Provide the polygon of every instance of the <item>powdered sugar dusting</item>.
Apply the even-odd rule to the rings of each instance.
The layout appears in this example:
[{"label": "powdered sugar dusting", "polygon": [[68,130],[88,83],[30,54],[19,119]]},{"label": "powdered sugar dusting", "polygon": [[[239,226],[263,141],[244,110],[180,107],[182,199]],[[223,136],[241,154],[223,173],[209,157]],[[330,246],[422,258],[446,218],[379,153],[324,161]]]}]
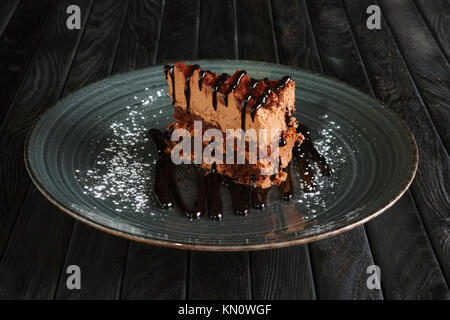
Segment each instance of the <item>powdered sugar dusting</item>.
[{"label": "powdered sugar dusting", "polygon": [[[135,97],[136,103],[126,106],[127,113],[123,120],[113,120],[107,123],[108,136],[101,151],[96,155],[95,164],[88,171],[76,170],[76,177],[83,189],[83,193],[101,200],[111,200],[117,212],[130,211],[141,213],[147,212],[152,203],[151,194],[149,187],[153,179],[152,168],[156,162],[156,158],[151,153],[152,149],[147,134],[149,128],[145,124],[148,116],[152,116],[145,107],[162,95],[162,90],[157,90],[155,96],[149,95],[142,99]],[[93,141],[91,147],[95,150],[97,141]],[[162,113],[162,109],[156,112]]]},{"label": "powdered sugar dusting", "polygon": [[306,192],[297,189],[302,189],[304,185],[297,167],[294,167],[295,181],[302,188],[297,188],[294,198],[294,203],[299,206],[307,219],[312,219],[316,218],[318,214],[325,211],[332,200],[334,193],[333,189],[338,182],[337,174],[342,166],[346,164],[346,158],[344,154],[343,147],[337,142],[337,134],[340,128],[334,121],[327,121],[328,115],[324,114],[319,119],[325,123],[323,130],[315,131],[311,128],[311,135],[317,150],[324,156],[333,172],[331,177],[323,176],[317,164],[311,162],[310,167],[315,171],[315,187],[313,192]]}]

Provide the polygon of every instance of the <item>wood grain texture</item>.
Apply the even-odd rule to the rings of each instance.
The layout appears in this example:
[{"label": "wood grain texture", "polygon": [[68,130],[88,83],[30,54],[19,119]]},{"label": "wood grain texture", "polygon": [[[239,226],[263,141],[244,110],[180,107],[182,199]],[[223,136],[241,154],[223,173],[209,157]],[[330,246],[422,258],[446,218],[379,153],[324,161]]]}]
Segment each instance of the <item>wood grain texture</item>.
[{"label": "wood grain texture", "polygon": [[[353,26],[361,51],[364,55],[366,64],[376,96],[401,116],[405,121],[414,134],[419,148],[419,168],[411,188],[415,200],[441,267],[448,283],[450,273],[449,265],[450,261],[448,212],[450,212],[448,186],[449,174],[449,157],[442,143],[426,109],[418,96],[410,77],[406,71],[406,67],[388,27],[383,19],[382,24],[382,29],[374,32],[365,28],[365,18],[361,13],[371,3],[367,0],[356,3],[345,1],[347,11]],[[423,237],[420,227],[413,231],[402,230],[406,236],[412,237],[411,241],[420,242]],[[405,225],[413,225],[420,226],[416,219],[402,212],[405,219]],[[411,264],[405,265],[414,273],[414,261],[420,261],[421,254],[410,256]],[[406,266],[393,265],[392,273],[397,273]],[[433,259],[429,257],[429,269],[434,270]],[[418,293],[403,291],[403,296],[418,294]],[[419,279],[426,278],[427,274],[415,275]],[[436,279],[432,283],[436,284],[440,282]],[[405,212],[411,212],[407,208]],[[436,274],[433,270],[432,274]]]},{"label": "wood grain texture", "polygon": [[[192,299],[247,299],[251,298],[250,278],[249,267],[249,253],[245,252],[190,252],[189,266],[188,293],[187,298]],[[199,20],[199,49],[198,54],[203,58],[213,59],[220,58],[235,59],[237,52],[235,35],[235,23],[236,19],[233,1],[202,1]]]},{"label": "wood grain texture", "polygon": [[310,244],[311,251],[310,252],[313,270],[315,276],[316,290],[318,299],[344,299],[363,300],[382,299],[383,297],[381,290],[374,289],[372,290],[368,289],[366,283],[368,277],[367,270],[368,266],[375,264],[373,260],[364,229],[360,227],[333,237]]},{"label": "wood grain texture", "polygon": [[0,2],[0,36],[1,36],[5,28],[9,22],[17,7],[19,3],[19,0],[5,0]]},{"label": "wood grain texture", "polygon": [[314,40],[314,37],[307,11],[307,7],[305,1],[297,1],[288,3],[284,0],[273,0],[272,4],[274,20],[274,25],[277,37],[277,41],[279,52],[279,57],[280,63],[310,70],[314,72],[322,72],[320,59],[318,55],[317,47]]},{"label": "wood grain texture", "polygon": [[86,26],[86,29],[74,60],[64,92],[64,96],[91,83],[105,78],[111,74],[114,64],[115,54],[119,44],[120,36],[124,22],[129,1],[96,0]]},{"label": "wood grain texture", "polygon": [[[153,246],[135,242],[129,242],[129,248],[123,278],[120,299],[184,299],[186,292],[187,252],[183,251]],[[156,61],[160,38],[163,13],[166,8],[167,2],[163,1],[150,1],[131,1],[116,61],[115,72],[123,72],[138,68],[148,67]],[[160,58],[165,59],[165,53],[161,51]]]},{"label": "wood grain texture", "polygon": [[187,258],[188,252],[184,250],[172,249],[135,243],[131,242],[128,256],[121,297],[123,299],[186,299]]},{"label": "wood grain texture", "polygon": [[[68,30],[65,25],[65,10],[69,4],[77,4],[87,13],[92,2],[87,0],[79,1],[60,1],[52,17],[49,25],[32,59],[22,82],[12,103],[11,108],[0,130],[0,176],[2,177],[0,187],[0,254],[4,249],[8,238],[30,182],[23,160],[23,146],[27,132],[39,113],[57,101],[61,94],[72,61],[82,33]],[[83,24],[87,17],[83,16]]]},{"label": "wood grain texture", "polygon": [[[63,273],[68,265],[75,264],[80,266],[83,273],[83,290],[76,290],[72,291],[66,290],[66,277],[62,277],[59,286],[58,298],[112,298],[111,291],[107,290],[111,286],[108,282],[116,280],[111,276],[116,275],[119,285],[121,281],[123,262],[125,258],[127,241],[123,240],[112,240],[105,234],[86,227],[79,227],[75,229],[68,255],[67,262],[63,268],[61,263],[59,268]],[[109,1],[102,0],[95,3],[75,58],[63,94],[66,94],[72,90],[101,78],[110,73],[114,60],[114,55],[110,54],[117,46],[127,2],[117,2],[113,4]],[[34,223],[34,229],[43,234],[51,233],[53,228],[66,233],[70,237],[72,229],[73,220],[50,223],[50,219],[41,219]],[[49,269],[47,264],[55,262],[42,259],[32,267],[36,270]],[[49,289],[54,287],[54,282],[58,283],[60,272],[54,272],[53,276],[47,280]],[[52,256],[53,260],[64,259],[67,251],[63,251],[55,251]],[[27,197],[24,202],[26,207],[30,207],[35,200],[31,197]],[[28,215],[21,215],[18,221],[19,227],[27,219]],[[45,217],[49,214],[37,208],[35,214]],[[19,240],[15,245],[19,251],[25,244]],[[35,187],[31,186],[32,193],[36,192]],[[36,292],[36,298],[44,294]],[[89,16],[89,9],[86,9],[85,14]],[[101,27],[104,22],[109,27]],[[10,257],[6,253],[5,260]],[[110,246],[104,245],[105,241]],[[122,242],[122,250],[119,249]],[[119,291],[118,286],[115,291]],[[45,292],[45,297],[49,294]]]},{"label": "wood grain texture", "polygon": [[238,28],[239,50],[239,58],[247,60],[257,60],[270,62],[274,62],[278,61],[276,44],[271,23],[272,18],[271,13],[271,7],[269,1],[265,0],[248,0],[246,1],[236,1],[237,5],[237,20]]},{"label": "wood grain texture", "polygon": [[[448,151],[450,148],[450,132],[448,124],[450,123],[450,65],[434,40],[432,34],[424,23],[414,5],[411,1],[402,0],[400,1],[380,1],[383,14],[387,21],[402,54],[405,59],[406,64],[414,79],[416,85],[444,144]],[[450,26],[446,27],[450,32]]]},{"label": "wood grain texture", "polygon": [[314,29],[315,37],[321,58],[323,68],[325,73],[341,80],[367,93],[371,93],[371,88],[366,80],[365,71],[361,63],[360,57],[353,41],[352,34],[349,29],[348,23],[339,1],[329,0],[321,1],[308,1],[308,6],[312,24]]},{"label": "wood grain texture", "polygon": [[[34,187],[28,194],[28,200],[21,210],[20,219],[12,235],[8,246],[0,263],[0,299],[52,299],[69,240],[72,221],[68,216],[63,214],[42,196]],[[35,226],[43,224],[47,225],[45,232]]]},{"label": "wood grain texture", "polygon": [[279,299],[288,300],[294,300],[315,299],[316,295],[308,248],[307,245],[303,245],[285,248],[251,252],[252,290],[254,299],[264,299],[275,300]]},{"label": "wood grain texture", "polygon": [[[60,299],[111,299],[119,297],[120,288],[128,244],[127,240],[116,238],[107,234],[83,225],[79,222],[75,222],[69,248],[66,254],[66,260],[61,270],[61,276],[55,298]],[[128,5],[128,1],[115,2],[110,0],[101,0],[95,2],[86,25],[85,31],[72,66],[63,95],[106,77],[111,74],[118,45]],[[69,265],[78,265],[82,272],[82,290],[68,290],[66,284],[67,275],[65,271]]]},{"label": "wood grain texture", "polygon": [[[317,296],[321,299],[383,299],[382,290],[369,290],[366,285],[367,275],[366,271],[368,266],[374,264],[373,258],[364,227],[361,226],[337,236],[310,244],[310,252],[315,278]],[[324,0],[308,1],[307,5],[316,42],[322,62],[322,72],[346,82],[370,94],[371,89],[367,81],[366,75],[360,59],[359,53],[354,43],[343,9],[338,1]]]},{"label": "wood grain texture", "polygon": [[[117,299],[120,294],[124,264],[126,257],[128,245],[128,241],[118,237],[97,230],[82,223],[76,222],[73,231],[67,251],[67,255],[60,272],[60,277],[59,282],[55,296],[55,299]],[[81,290],[68,290],[66,283],[69,274],[66,272],[69,265],[76,265],[80,267],[81,273]]]},{"label": "wood grain texture", "polygon": [[191,252],[190,266],[189,291],[188,299],[251,299],[251,289],[250,276],[248,267],[249,261],[248,262],[249,255],[246,253],[220,252]]},{"label": "wood grain texture", "polygon": [[[11,18],[0,40],[0,124],[9,109],[10,103],[19,84],[25,70],[32,56],[43,31],[44,31],[55,4],[54,0],[45,0],[41,2],[31,1],[25,1],[20,3]],[[6,8],[0,8],[0,12],[4,15],[8,13],[7,9],[16,9],[11,0],[0,5]],[[10,8],[6,7],[9,2]],[[0,30],[4,29],[0,25]],[[1,22],[3,17],[0,17]]]},{"label": "wood grain texture", "polygon": [[388,299],[416,300],[429,299],[450,299],[450,294],[446,282],[435,256],[431,245],[410,192],[408,192],[391,209],[368,224],[370,237],[376,243],[371,247],[374,257],[381,270],[381,283],[384,295]]},{"label": "wood grain texture", "polygon": [[[371,240],[376,244],[372,247],[374,256],[382,271],[381,280],[385,296],[390,299],[403,299],[442,298],[448,297],[448,288],[445,281],[410,191],[408,191],[400,201],[390,210],[367,225]],[[344,0],[345,8],[362,53],[365,58],[370,78],[378,97],[390,106],[389,93],[397,91],[399,99],[405,92],[404,98],[414,96],[414,90],[409,83],[404,71],[404,63],[395,48],[395,44],[387,29],[372,31],[367,29],[365,8],[371,4],[369,0],[356,2]],[[404,100],[406,110],[411,100]]]},{"label": "wood grain texture", "polygon": [[159,40],[163,5],[165,1],[153,0],[145,0],[143,1],[130,1],[128,12],[122,33],[121,42],[117,55],[115,68],[113,72],[116,73],[126,72],[135,69],[144,68],[150,66],[155,63],[159,44]]},{"label": "wood grain texture", "polygon": [[161,31],[161,38],[158,53],[158,63],[179,61],[187,59],[192,59],[197,57],[198,30],[199,8],[199,0],[166,0],[166,4]]},{"label": "wood grain texture", "polygon": [[415,2],[426,23],[433,35],[441,49],[445,55],[448,62],[450,59],[450,2],[447,0],[436,0],[432,1],[420,0],[415,0]]},{"label": "wood grain texture", "polygon": [[235,29],[236,23],[234,0],[214,0],[212,1],[201,1],[198,49],[198,59],[209,59],[213,58],[218,59],[222,58],[227,59],[237,58],[237,49]]}]

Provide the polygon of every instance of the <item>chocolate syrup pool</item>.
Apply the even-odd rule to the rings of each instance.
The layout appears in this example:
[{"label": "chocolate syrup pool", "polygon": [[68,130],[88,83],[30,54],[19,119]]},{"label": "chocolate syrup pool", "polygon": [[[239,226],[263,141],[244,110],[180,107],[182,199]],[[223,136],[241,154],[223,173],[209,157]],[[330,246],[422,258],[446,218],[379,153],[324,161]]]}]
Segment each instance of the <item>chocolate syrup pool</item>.
[{"label": "chocolate syrup pool", "polygon": [[[220,191],[220,184],[225,184],[228,188],[231,195],[232,206],[235,214],[245,216],[249,213],[249,202],[255,210],[263,210],[267,205],[267,196],[271,188],[264,189],[251,187],[236,183],[231,179],[217,173],[213,164],[211,172],[205,175],[197,166],[192,165],[196,178],[195,200],[191,208],[183,200],[175,174],[175,167],[169,155],[165,152],[166,147],[163,136],[170,134],[153,128],[148,132],[150,138],[156,146],[158,157],[155,171],[154,194],[161,208],[166,209],[176,206],[185,216],[192,220],[197,219],[207,214],[211,220],[223,220],[223,206]],[[297,129],[305,138],[301,145],[296,144],[293,149],[293,159],[286,169],[287,179],[278,186],[280,197],[283,201],[289,202],[293,199],[295,188],[292,178],[292,161],[296,161],[304,187],[302,192],[313,192],[315,188],[315,177],[314,162],[318,166],[323,176],[330,176],[332,171],[326,160],[316,149],[307,127],[301,124]]]}]

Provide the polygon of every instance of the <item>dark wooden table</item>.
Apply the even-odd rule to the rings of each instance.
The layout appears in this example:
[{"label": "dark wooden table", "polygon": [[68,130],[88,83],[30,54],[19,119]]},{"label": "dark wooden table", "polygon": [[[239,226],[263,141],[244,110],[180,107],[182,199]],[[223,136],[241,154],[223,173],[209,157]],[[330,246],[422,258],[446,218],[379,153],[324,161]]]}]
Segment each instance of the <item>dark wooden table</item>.
[{"label": "dark wooden table", "polygon": [[[449,143],[450,77],[450,2],[446,0],[335,0],[228,0],[133,0],[123,1],[101,0],[0,0],[0,298],[53,299],[413,299],[449,299],[450,259]],[[197,58],[218,58],[260,60],[296,66],[338,78],[383,101],[403,118],[414,133],[420,152],[419,171],[410,189],[393,208],[369,223],[337,236],[309,244],[274,250],[232,253],[196,252],[150,246],[124,240],[93,229],[72,219],[58,210],[39,193],[29,179],[23,162],[23,143],[30,126],[41,111],[72,91],[113,74],[171,61]],[[366,27],[367,7],[375,3],[381,7],[381,30],[370,30]],[[73,3],[81,8],[82,30],[68,30],[66,8]],[[78,265],[81,269],[82,290],[67,290],[68,265]],[[381,269],[381,289],[369,289],[367,267],[374,264]]]}]

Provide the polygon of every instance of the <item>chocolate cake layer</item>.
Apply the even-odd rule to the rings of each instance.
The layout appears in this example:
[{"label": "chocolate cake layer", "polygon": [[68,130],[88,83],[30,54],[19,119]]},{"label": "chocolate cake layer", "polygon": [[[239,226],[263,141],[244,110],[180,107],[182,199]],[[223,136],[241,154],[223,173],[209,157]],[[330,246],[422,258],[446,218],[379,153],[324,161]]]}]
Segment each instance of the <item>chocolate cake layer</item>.
[{"label": "chocolate cake layer", "polygon": [[[203,70],[197,65],[187,66],[182,63],[178,63],[171,67],[167,65],[164,70],[169,87],[169,94],[175,107],[174,118],[176,122],[169,125],[170,129],[184,128],[194,135],[194,121],[202,121],[203,134],[207,128],[217,128],[223,132],[223,164],[216,160],[215,169],[218,173],[234,178],[236,182],[262,188],[267,188],[273,185],[278,185],[286,179],[285,169],[291,160],[292,156],[292,149],[295,143],[301,143],[303,139],[302,134],[295,132],[298,125],[294,116],[295,112],[295,83],[288,75],[275,81],[266,78],[259,80],[250,78],[244,70],[238,70],[232,75],[215,73]],[[270,135],[270,130],[278,132],[276,139],[277,145],[278,159],[277,163],[268,162],[258,158],[256,163],[248,163],[249,157],[246,151],[246,164],[225,163],[226,151],[225,143],[227,129],[242,129],[246,132],[252,128],[260,140],[261,129],[268,133],[265,146],[270,146],[273,141]],[[202,161],[201,166],[206,171],[211,170],[213,164]],[[277,172],[273,175],[261,174],[261,169],[272,169]],[[169,153],[177,142],[168,142]],[[202,145],[203,149],[208,146],[209,142],[205,140]],[[272,152],[269,147],[266,151],[269,157]]]}]

